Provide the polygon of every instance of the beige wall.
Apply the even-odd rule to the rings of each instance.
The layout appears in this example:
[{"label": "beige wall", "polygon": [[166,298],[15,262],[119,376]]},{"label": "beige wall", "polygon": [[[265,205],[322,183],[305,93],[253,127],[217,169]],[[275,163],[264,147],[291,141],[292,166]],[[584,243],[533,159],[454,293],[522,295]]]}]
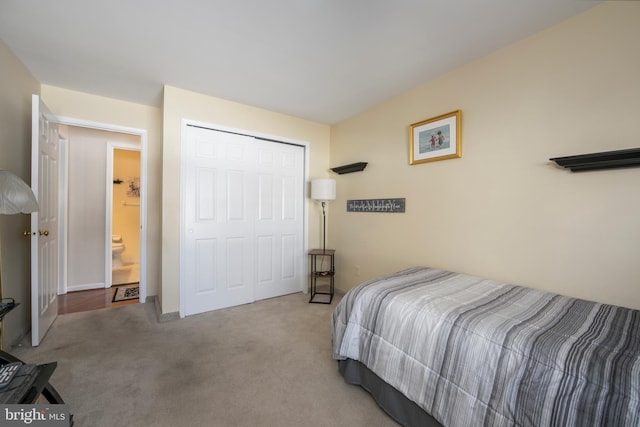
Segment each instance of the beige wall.
[{"label": "beige wall", "polygon": [[162,112],[159,108],[108,98],[83,93],[46,85],[42,85],[42,99],[52,112],[58,116],[67,117],[105,124],[147,130],[147,271],[147,295],[151,296],[159,294],[161,279],[160,271],[161,248],[161,227],[162,219],[159,213],[161,209],[162,173]]},{"label": "beige wall", "polygon": [[[0,39],[0,169],[9,170],[30,184],[31,168],[31,94],[40,94],[40,84]],[[0,215],[0,237],[2,262],[1,269],[4,297],[11,297],[22,304],[5,317],[5,341],[8,347],[16,342],[30,330],[30,241],[22,236],[22,231],[30,228],[30,215]]]},{"label": "beige wall", "polygon": [[[638,147],[640,132],[640,59],[636,45],[640,37],[640,2],[607,2],[572,19],[439,78],[333,127],[331,146],[331,165],[368,160],[369,166],[362,172],[337,177],[338,199],[331,207],[330,239],[337,250],[337,288],[345,290],[370,277],[415,265],[428,265],[633,308],[640,308],[640,191],[640,168],[576,173],[559,169],[547,160],[551,157]],[[463,158],[408,166],[408,125],[461,108]],[[382,198],[406,197],[406,214],[346,213],[346,199]]]},{"label": "beige wall", "polygon": [[[186,119],[299,141],[308,142],[310,151],[309,179],[327,176],[330,132],[329,126],[281,114],[172,87],[165,85],[164,98],[164,138],[163,161],[163,209],[162,278],[163,276],[161,309],[163,313],[173,313],[179,311],[179,289],[180,271],[179,267],[180,185],[180,136],[182,119]],[[310,226],[309,235],[309,245],[316,245],[319,240],[317,229]],[[310,224],[318,223],[318,211],[310,206]]]}]

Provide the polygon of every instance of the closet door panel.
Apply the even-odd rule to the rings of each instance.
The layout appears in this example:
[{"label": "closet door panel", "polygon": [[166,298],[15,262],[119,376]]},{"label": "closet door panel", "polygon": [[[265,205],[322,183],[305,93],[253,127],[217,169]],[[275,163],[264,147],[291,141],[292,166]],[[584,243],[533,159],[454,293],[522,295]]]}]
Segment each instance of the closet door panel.
[{"label": "closet door panel", "polygon": [[184,314],[189,315],[301,291],[305,287],[303,238],[304,234],[304,147],[270,141],[198,127],[187,127],[183,140],[186,156],[183,160],[186,176],[183,188],[184,212],[183,242],[184,268],[181,294],[184,298]]}]

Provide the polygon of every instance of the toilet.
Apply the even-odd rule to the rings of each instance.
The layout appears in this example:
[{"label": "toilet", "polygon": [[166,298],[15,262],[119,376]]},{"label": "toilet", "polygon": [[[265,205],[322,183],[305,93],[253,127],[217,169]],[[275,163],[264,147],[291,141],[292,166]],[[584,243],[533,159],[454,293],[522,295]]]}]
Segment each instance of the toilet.
[{"label": "toilet", "polygon": [[122,242],[122,235],[112,235],[112,268],[115,268],[123,266],[123,261],[122,263],[121,255],[125,248],[125,246]]}]

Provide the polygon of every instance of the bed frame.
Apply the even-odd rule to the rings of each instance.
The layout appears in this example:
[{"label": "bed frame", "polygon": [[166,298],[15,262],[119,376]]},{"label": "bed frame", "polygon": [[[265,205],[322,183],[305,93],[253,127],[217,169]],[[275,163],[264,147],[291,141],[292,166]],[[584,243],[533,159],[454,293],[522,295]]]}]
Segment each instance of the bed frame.
[{"label": "bed frame", "polygon": [[381,408],[398,423],[405,426],[441,427],[443,426],[416,404],[407,398],[394,388],[385,382],[360,362],[350,359],[338,361],[339,372],[347,383],[360,386],[370,393]]}]

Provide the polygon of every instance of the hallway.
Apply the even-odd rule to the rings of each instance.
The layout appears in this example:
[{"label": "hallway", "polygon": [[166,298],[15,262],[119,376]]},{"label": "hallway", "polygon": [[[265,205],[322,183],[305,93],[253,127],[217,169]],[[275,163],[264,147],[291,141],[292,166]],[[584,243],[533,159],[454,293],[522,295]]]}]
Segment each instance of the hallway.
[{"label": "hallway", "polygon": [[138,303],[140,299],[125,300],[127,301],[112,302],[113,296],[117,286],[108,288],[69,292],[65,295],[59,295],[58,312],[59,315],[63,314],[95,310],[104,308],[117,307],[134,303]]}]

